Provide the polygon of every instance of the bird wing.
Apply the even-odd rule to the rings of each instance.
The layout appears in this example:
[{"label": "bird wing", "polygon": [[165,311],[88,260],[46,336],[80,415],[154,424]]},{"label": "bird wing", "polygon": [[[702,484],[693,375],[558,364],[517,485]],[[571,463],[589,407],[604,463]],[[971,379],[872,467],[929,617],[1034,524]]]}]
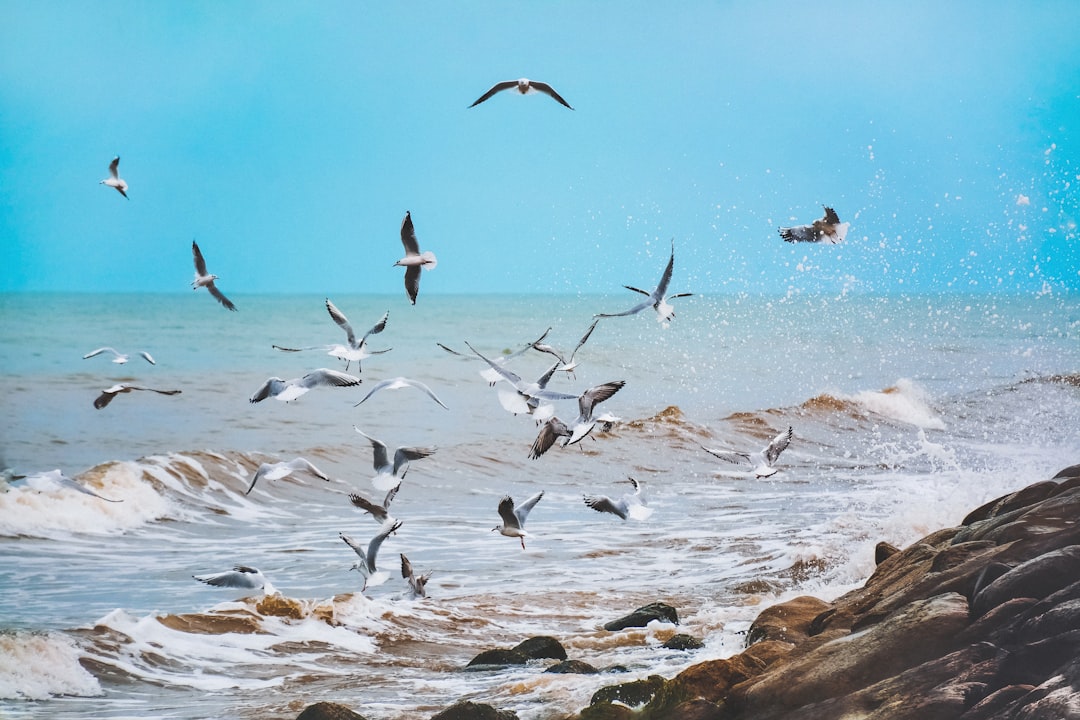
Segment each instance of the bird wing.
[{"label": "bird wing", "polygon": [[194,263],[197,273],[201,276],[207,275],[206,262],[196,242],[193,239],[192,248]]},{"label": "bird wing", "polygon": [[618,392],[625,384],[624,380],[608,382],[588,389],[578,398],[580,418],[587,419],[592,417],[594,406],[608,399]]},{"label": "bird wing", "polygon": [[380,506],[357,494],[350,494],[349,499],[353,505],[371,514],[377,519],[386,519],[387,515],[385,506]]},{"label": "bird wing", "polygon": [[787,430],[777,435],[762,452],[767,462],[771,465],[777,460],[779,456],[788,446],[791,440],[793,431],[790,425]]},{"label": "bird wing", "polygon": [[585,505],[599,512],[606,512],[614,514],[625,520],[628,514],[625,502],[617,502],[606,496],[597,496],[587,495],[583,497]]},{"label": "bird wing", "polygon": [[320,368],[305,375],[300,381],[300,385],[309,389],[321,385],[339,387],[349,387],[357,385],[362,382],[360,378],[340,371],[324,368]]},{"label": "bird wing", "polygon": [[494,371],[507,380],[516,387],[522,383],[522,378],[502,365],[494,362],[482,354],[474,348],[466,340],[465,344],[475,354],[487,363]]},{"label": "bird wing", "polygon": [[417,447],[403,447],[396,449],[394,456],[393,472],[395,476],[401,467],[411,461],[421,459],[430,456],[435,452],[435,448]]},{"label": "bird wing", "polygon": [[237,309],[233,302],[228,299],[216,286],[213,280],[206,285],[207,291],[221,304],[230,311],[236,311]]},{"label": "bird wing", "polygon": [[118,166],[120,159],[117,155],[111,162],[109,166],[109,171],[111,176],[115,179],[119,179],[118,170]]},{"label": "bird wing", "polygon": [[156,365],[156,363],[152,356],[146,351],[140,351],[140,356],[144,358],[148,362],[153,365]]},{"label": "bird wing", "polygon": [[837,214],[833,208],[827,206],[823,206],[824,212],[824,219],[826,223],[833,225],[839,224],[840,220]]},{"label": "bird wing", "polygon": [[549,85],[545,83],[536,81],[530,81],[530,86],[535,89],[548,95],[564,106],[572,110],[573,108]]},{"label": "bird wing", "polygon": [[479,98],[469,106],[471,108],[485,101],[497,93],[504,90],[516,87],[518,83],[515,81],[504,81],[495,84]]},{"label": "bird wing", "polygon": [[346,316],[327,298],[325,302],[328,312],[334,322],[346,332],[349,345],[354,348],[356,342],[354,332]]},{"label": "bird wing", "polygon": [[388,491],[384,499],[383,506],[384,509],[388,510],[392,502],[396,496],[401,486],[401,482],[398,482],[395,486]]},{"label": "bird wing", "polygon": [[311,463],[311,462],[304,458],[298,457],[289,462],[288,466],[295,470],[305,470],[315,476],[326,481],[330,481],[330,477]]},{"label": "bird wing", "polygon": [[804,225],[799,226],[787,227],[781,227],[778,231],[781,237],[787,242],[818,242],[817,233],[813,230],[812,226]]},{"label": "bird wing", "polygon": [[[370,329],[365,334],[362,339],[361,346],[371,334],[378,334],[385,330],[388,319],[388,309],[379,321]],[[373,351],[376,352],[386,352],[384,351]]]},{"label": "bird wing", "polygon": [[275,382],[279,383],[284,382],[279,378],[274,377],[266,380],[262,386],[261,385],[249,399],[249,403],[257,403],[270,397],[272,388]]},{"label": "bird wing", "polygon": [[571,354],[570,359],[572,362],[577,351],[586,343],[597,326],[599,321],[595,319],[588,329],[578,342],[573,352]]},{"label": "bird wing", "polygon": [[702,449],[718,458],[734,464],[747,463],[752,462],[749,454],[731,451],[717,450],[701,446]]},{"label": "bird wing", "polygon": [[113,391],[111,388],[104,391],[94,400],[93,405],[96,409],[102,409],[108,405],[116,396],[119,391]]},{"label": "bird wing", "polygon": [[[616,317],[632,315],[637,313],[653,305],[653,300],[651,298],[633,307],[626,311],[618,313],[599,313],[594,316],[595,318]],[[629,288],[645,294],[649,294],[635,288]]]},{"label": "bird wing", "polygon": [[513,499],[509,496],[505,496],[500,502],[498,508],[498,512],[503,521],[504,527],[511,527],[520,528],[520,523],[515,511]]},{"label": "bird wing", "polygon": [[410,562],[404,554],[400,554],[401,566],[401,573],[403,578],[410,581],[410,585],[414,584],[414,572]]},{"label": "bird wing", "polygon": [[402,521],[396,521],[392,523],[386,522],[380,530],[380,532],[373,537],[368,546],[367,555],[367,561],[370,568],[374,571],[376,563],[377,554],[384,540],[392,533],[396,532],[402,524]]},{"label": "bird wing", "polygon": [[654,301],[658,301],[666,296],[668,287],[673,273],[674,253],[674,241],[672,237],[671,246],[671,254],[660,281],[656,288],[651,295]]},{"label": "bird wing", "polygon": [[404,286],[411,303],[415,305],[418,294],[421,269],[420,265],[416,265],[406,267],[404,275]]},{"label": "bird wing", "polygon": [[212,586],[234,588],[254,589],[263,587],[265,583],[261,574],[257,569],[245,566],[237,566],[232,570],[208,575],[192,576],[196,580]]},{"label": "bird wing", "polygon": [[373,450],[373,467],[376,472],[381,472],[383,468],[389,465],[388,448],[384,443],[364,433],[354,425],[354,430],[369,441]]},{"label": "bird wing", "polygon": [[540,491],[529,498],[513,511],[519,522],[519,527],[524,527],[527,516],[543,496],[544,491]]},{"label": "bird wing", "polygon": [[530,459],[537,459],[548,451],[554,444],[557,437],[569,437],[571,433],[564,423],[558,417],[552,417],[543,424],[530,449],[529,456]]},{"label": "bird wing", "polygon": [[401,240],[407,255],[419,255],[419,246],[410,212],[407,211],[402,223],[400,231]]},{"label": "bird wing", "polygon": [[88,359],[96,356],[104,352],[108,352],[112,354],[117,357],[121,357],[120,353],[114,349],[110,347],[101,347],[90,352],[83,356],[83,359]]}]

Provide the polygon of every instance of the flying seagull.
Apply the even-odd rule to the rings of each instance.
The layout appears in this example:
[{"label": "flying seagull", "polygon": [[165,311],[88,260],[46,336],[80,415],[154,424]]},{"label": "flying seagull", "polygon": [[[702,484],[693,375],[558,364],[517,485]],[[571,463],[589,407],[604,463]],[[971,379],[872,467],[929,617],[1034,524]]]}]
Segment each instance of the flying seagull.
[{"label": "flying seagull", "polygon": [[11,476],[16,480],[23,480],[26,486],[39,492],[50,490],[58,487],[70,489],[108,502],[123,502],[123,500],[107,498],[89,489],[80,483],[64,475],[61,470],[55,469],[51,471],[38,473],[27,476]]},{"label": "flying seagull", "polygon": [[120,159],[117,155],[111,162],[109,166],[110,177],[102,180],[98,183],[114,188],[127,199],[128,197],[126,192],[128,188],[127,184],[123,179],[119,177],[118,170],[118,166]]},{"label": "flying seagull", "polygon": [[379,350],[369,350],[367,346],[367,340],[370,335],[381,333],[385,329],[388,318],[388,310],[380,320],[357,341],[354,331],[346,316],[327,297],[326,306],[331,317],[338,326],[345,330],[347,337],[347,345],[335,344],[297,348],[289,348],[276,345],[271,346],[278,350],[288,352],[297,352],[307,350],[327,350],[328,355],[346,361],[346,373],[349,369],[351,362],[356,361],[360,373],[360,361],[373,355],[388,352],[390,348]]},{"label": "flying seagull", "polygon": [[[127,354],[123,354],[119,352],[111,347],[102,347],[85,354],[82,359],[88,359],[103,353],[111,353],[114,357],[112,362],[118,364],[124,364],[128,362],[131,357]],[[139,355],[152,365],[157,365],[152,356],[147,351],[140,351]]]},{"label": "flying seagull", "polygon": [[[538,339],[528,344],[513,352],[498,357],[490,361],[496,365],[503,366],[510,360],[519,356],[530,349],[538,349],[538,345],[543,346],[543,341],[551,330],[550,326]],[[495,369],[488,367],[479,373],[488,382],[489,386],[493,386],[504,377]],[[440,348],[449,353],[461,357],[472,358],[474,356],[454,350],[441,343],[436,343]]]},{"label": "flying seagull", "polygon": [[376,384],[363,399],[354,406],[358,406],[363,403],[373,395],[383,389],[389,389],[393,390],[408,387],[414,387],[424,392],[432,399],[445,409],[449,409],[435,394],[428,386],[421,382],[404,377],[397,377],[384,380]]},{"label": "flying seagull", "polygon": [[[516,394],[500,393],[499,398],[504,408],[515,414],[532,414],[541,422],[549,416],[546,411],[538,413],[542,401],[578,399],[576,395],[547,390],[546,386],[560,363],[555,363],[535,382],[525,381],[518,375],[480,353],[466,341],[466,346],[487,363],[489,367],[514,386]],[[549,411],[551,406],[542,406]]]},{"label": "flying seagull", "polygon": [[236,311],[236,307],[216,286],[214,281],[218,279],[218,275],[208,274],[205,260],[196,242],[193,239],[192,248],[195,270],[195,277],[192,284],[193,290],[197,290],[201,287],[205,287],[212,296],[227,309],[231,311]]},{"label": "flying seagull", "polygon": [[500,82],[495,84],[469,107],[471,108],[485,101],[497,93],[505,90],[514,89],[521,95],[534,94],[538,92],[546,94],[567,108],[574,110],[551,86],[545,83],[524,78]]},{"label": "flying seagull", "polygon": [[414,597],[426,597],[426,592],[425,587],[431,575],[430,571],[420,575],[416,575],[409,560],[404,554],[400,554],[402,576],[407,582]]},{"label": "flying seagull", "polygon": [[576,377],[574,372],[578,364],[575,359],[577,351],[586,343],[597,326],[599,319],[595,319],[578,342],[568,360],[551,346],[542,342],[543,338],[533,343],[531,347],[540,352],[550,354],[559,359],[562,365],[555,369],[558,371],[565,372],[572,377]]},{"label": "flying seagull", "polygon": [[651,306],[657,313],[659,322],[667,322],[674,318],[674,309],[666,300],[671,299],[690,296],[693,293],[681,293],[668,296],[667,291],[672,275],[674,259],[674,246],[672,238],[671,256],[658,285],[650,292],[628,285],[624,285],[625,288],[646,296],[646,300],[622,313],[596,314],[597,318],[625,316],[635,314]]},{"label": "flying seagull", "polygon": [[410,213],[407,211],[402,223],[400,233],[405,252],[405,256],[394,263],[394,266],[405,266],[404,285],[411,304],[415,305],[419,289],[419,281],[422,268],[426,270],[434,269],[437,264],[435,255],[431,251],[420,252],[418,243]]},{"label": "flying seagull", "polygon": [[338,371],[325,368],[320,368],[305,375],[301,378],[296,378],[285,380],[278,377],[271,377],[248,399],[252,403],[257,403],[269,397],[285,402],[289,402],[305,394],[310,390],[318,386],[337,387],[351,387],[362,383],[360,378]]},{"label": "flying seagull", "polygon": [[357,507],[370,514],[372,518],[381,524],[384,524],[393,519],[389,514],[389,508],[400,488],[401,482],[399,481],[395,486],[388,491],[382,504],[378,505],[357,494],[350,494],[349,499],[353,506]]},{"label": "flying seagull", "polygon": [[108,405],[118,394],[127,393],[134,391],[149,391],[164,395],[173,395],[180,394],[181,390],[177,389],[165,390],[145,387],[123,383],[119,383],[108,388],[102,391],[100,395],[94,400],[93,404],[96,409],[102,409]]},{"label": "flying seagull", "polygon": [[384,523],[378,534],[374,536],[365,549],[353,539],[341,532],[339,537],[353,549],[360,559],[350,569],[359,570],[364,576],[364,583],[361,589],[361,593],[370,585],[374,586],[384,583],[389,577],[387,573],[377,571],[376,564],[376,559],[379,549],[386,538],[401,526],[401,521]]},{"label": "flying seagull", "polygon": [[262,463],[257,469],[245,494],[249,494],[260,479],[275,480],[281,479],[290,475],[295,471],[304,471],[329,482],[330,477],[320,470],[303,457],[298,457],[292,460],[273,463]]},{"label": "flying seagull", "polygon": [[[368,435],[354,425],[354,430],[369,441],[373,450],[373,466],[377,475],[383,475],[401,479],[407,470],[409,462],[431,456],[435,451],[434,447],[399,447],[394,450],[392,463],[390,460],[388,447],[381,441]],[[387,498],[388,502],[392,495]]]},{"label": "flying seagull", "polygon": [[828,244],[838,244],[844,240],[849,227],[849,223],[842,223],[834,209],[823,205],[824,217],[815,221],[810,225],[805,225],[790,227],[780,227],[778,231],[781,237],[787,242],[804,242]]},{"label": "flying seagull", "polygon": [[543,495],[545,491],[540,491],[526,500],[521,506],[515,508],[514,500],[510,496],[506,496],[499,502],[498,512],[503,521],[500,525],[492,529],[505,536],[519,538],[523,549],[526,549],[524,540],[527,534],[524,528],[527,516]]},{"label": "flying seagull", "polygon": [[769,477],[779,471],[773,466],[782,452],[787,448],[792,437],[792,429],[789,425],[786,431],[781,432],[761,451],[753,453],[746,453],[706,448],[702,446],[704,450],[717,457],[731,463],[752,465],[756,478],[764,478]]},{"label": "flying seagull", "polygon": [[631,476],[627,481],[632,484],[635,492],[626,494],[617,499],[613,499],[605,495],[584,495],[584,504],[599,512],[607,512],[618,516],[623,520],[630,518],[637,520],[646,520],[652,513],[652,509],[647,507],[641,494],[642,490],[641,484]]},{"label": "flying seagull", "polygon": [[261,589],[267,595],[277,594],[277,591],[266,577],[256,568],[248,566],[238,565],[231,570],[207,575],[192,575],[194,579],[209,585],[217,587],[248,589]]},{"label": "flying seagull", "polygon": [[579,415],[570,427],[557,417],[550,418],[543,425],[530,450],[529,459],[537,459],[551,448],[557,437],[565,437],[564,446],[575,444],[591,433],[598,419],[594,415],[595,406],[611,397],[625,385],[625,380],[607,382],[588,389],[578,397]]}]

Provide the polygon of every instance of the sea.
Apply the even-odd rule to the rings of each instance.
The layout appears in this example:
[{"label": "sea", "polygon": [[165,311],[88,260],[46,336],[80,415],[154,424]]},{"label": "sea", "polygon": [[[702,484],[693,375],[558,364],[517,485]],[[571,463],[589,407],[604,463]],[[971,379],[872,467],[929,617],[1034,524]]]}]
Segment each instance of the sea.
[{"label": "sea", "polygon": [[[872,571],[878,541],[901,547],[961,519],[979,505],[1080,463],[1080,296],[1048,290],[1027,295],[903,294],[698,295],[674,300],[675,317],[664,323],[653,311],[602,319],[576,354],[574,372],[556,371],[547,388],[574,396],[608,380],[626,385],[596,410],[616,416],[579,443],[529,459],[537,420],[504,410],[505,380],[491,388],[465,342],[489,357],[504,357],[539,338],[568,357],[597,314],[624,311],[640,298],[634,294],[424,295],[411,307],[403,296],[354,294],[331,297],[360,334],[389,312],[386,329],[368,340],[377,353],[348,369],[363,380],[357,387],[319,387],[289,403],[248,399],[270,377],[295,378],[322,367],[344,371],[344,363],[320,349],[291,353],[275,350],[343,342],[321,295],[236,295],[233,314],[204,294],[0,294],[0,367],[4,380],[0,418],[0,464],[7,468],[0,498],[0,717],[7,719],[292,718],[314,701],[339,702],[373,720],[423,719],[465,698],[515,712],[524,720],[558,719],[583,708],[599,687],[659,674],[669,678],[695,663],[738,653],[754,616],[770,604],[808,593],[828,600],[862,584]],[[374,472],[372,447],[357,429],[393,447],[434,447],[433,455],[410,463],[390,511],[403,525],[381,545],[377,561],[387,580],[366,589],[341,532],[367,543],[380,525],[349,502],[350,492],[381,502],[387,485]],[[554,636],[574,658],[605,671],[595,675],[546,674],[544,661],[508,669],[464,670],[474,655],[540,635]],[[756,451],[790,426],[794,437],[767,479],[704,450]],[[651,516],[627,520],[586,507],[582,496],[626,494],[630,476],[640,482]],[[257,591],[208,586],[192,578],[242,565],[259,568],[281,595],[274,603]],[[501,498],[523,499],[545,492],[527,519],[525,542],[494,532]],[[609,632],[602,625],[656,600],[676,607],[680,622]],[[300,473],[248,487],[259,464],[304,456],[331,479]],[[531,349],[504,364],[527,382],[537,380],[556,360]],[[92,402],[102,390],[120,381],[179,393],[127,392],[99,411]],[[401,554],[429,578],[426,598],[413,597],[399,571]],[[401,376],[426,383],[447,408],[416,388],[384,389],[361,401],[378,381]],[[18,478],[56,470],[112,502],[57,484]],[[701,640],[697,651],[668,650],[663,643],[678,632]],[[132,356],[124,365],[84,355],[104,345]],[[568,422],[578,414],[575,400],[557,400],[553,411]]]}]

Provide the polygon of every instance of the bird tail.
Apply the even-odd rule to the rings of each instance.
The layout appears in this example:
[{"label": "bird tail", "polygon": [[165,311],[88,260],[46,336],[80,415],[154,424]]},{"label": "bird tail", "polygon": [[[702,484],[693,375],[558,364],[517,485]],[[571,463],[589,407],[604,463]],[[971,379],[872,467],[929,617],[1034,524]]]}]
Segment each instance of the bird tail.
[{"label": "bird tail", "polygon": [[421,258],[423,259],[423,263],[422,267],[426,270],[430,270],[435,268],[437,264],[436,256],[430,251],[426,251],[421,254]]}]

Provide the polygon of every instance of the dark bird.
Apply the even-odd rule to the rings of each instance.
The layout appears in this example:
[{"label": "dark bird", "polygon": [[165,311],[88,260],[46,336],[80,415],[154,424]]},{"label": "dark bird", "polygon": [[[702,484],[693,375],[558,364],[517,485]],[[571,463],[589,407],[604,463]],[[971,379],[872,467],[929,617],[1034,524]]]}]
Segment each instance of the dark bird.
[{"label": "dark bird", "polygon": [[414,597],[426,597],[426,591],[425,587],[431,575],[431,571],[420,575],[416,575],[409,560],[404,554],[400,554],[402,576],[407,582]]},{"label": "dark bird", "polygon": [[672,276],[674,259],[674,247],[672,239],[671,255],[658,285],[650,292],[625,284],[624,287],[637,293],[647,296],[646,300],[624,312],[619,313],[597,314],[597,318],[625,316],[635,314],[651,306],[657,313],[659,322],[668,322],[675,317],[674,308],[666,301],[670,299],[692,296],[692,293],[681,293],[668,296],[667,291]]},{"label": "dark bird", "polygon": [[469,107],[471,108],[485,101],[497,93],[506,90],[514,89],[521,95],[540,93],[546,94],[567,108],[574,110],[551,86],[545,83],[524,78],[516,80],[500,82],[495,84]]},{"label": "dark bird", "polygon": [[778,468],[773,467],[781,453],[787,448],[792,438],[792,429],[790,425],[787,430],[780,433],[762,450],[754,453],[747,453],[706,448],[702,446],[705,451],[730,463],[751,465],[756,478],[764,478],[769,477],[778,472]]},{"label": "dark bird", "polygon": [[637,520],[646,520],[652,513],[652,509],[647,507],[642,496],[641,484],[631,476],[627,481],[633,485],[634,492],[622,496],[618,499],[613,499],[605,495],[584,495],[584,504],[599,512],[605,512],[613,514],[625,521],[628,517]]},{"label": "dark bird", "polygon": [[404,285],[411,304],[415,305],[419,289],[419,281],[422,268],[426,270],[434,269],[437,264],[435,255],[431,251],[420,252],[418,243],[410,213],[407,211],[402,223],[400,233],[405,252],[405,256],[394,263],[394,266],[405,266]]},{"label": "dark bird", "polygon": [[503,521],[500,525],[496,526],[492,531],[497,531],[504,536],[520,538],[522,549],[526,549],[524,540],[527,534],[524,528],[527,516],[543,496],[544,491],[540,491],[526,500],[521,506],[517,507],[510,496],[506,496],[499,502],[498,512]]},{"label": "dark bird", "polygon": [[823,205],[824,217],[815,221],[810,225],[805,225],[790,227],[780,227],[778,231],[781,237],[787,242],[804,242],[828,244],[838,244],[844,240],[850,223],[842,223],[834,209]]},{"label": "dark bird", "polygon": [[118,394],[128,393],[134,391],[149,391],[164,395],[174,395],[182,393],[180,389],[163,390],[122,383],[120,383],[106,389],[94,400],[93,404],[96,409],[102,409],[108,405]]},{"label": "dark bird", "polygon": [[213,274],[208,274],[205,260],[196,242],[193,241],[192,248],[195,270],[195,277],[192,285],[194,291],[204,286],[212,296],[227,309],[231,311],[236,311],[237,309],[233,303],[217,288],[214,281],[219,277]]}]

